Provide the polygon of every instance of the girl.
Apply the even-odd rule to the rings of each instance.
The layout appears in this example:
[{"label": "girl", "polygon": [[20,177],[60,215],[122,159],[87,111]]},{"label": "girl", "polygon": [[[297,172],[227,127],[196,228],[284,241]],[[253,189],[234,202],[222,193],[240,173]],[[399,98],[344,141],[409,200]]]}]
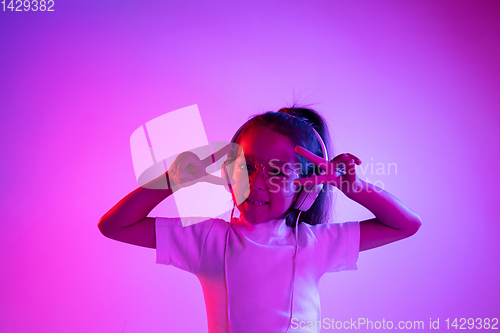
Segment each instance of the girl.
[{"label": "girl", "polygon": [[[324,273],[357,268],[358,252],[387,244],[411,236],[419,229],[421,222],[418,216],[389,193],[360,179],[356,174],[355,165],[362,162],[353,154],[341,154],[329,161],[330,137],[325,121],[315,111],[306,108],[292,107],[255,116],[248,121],[236,132],[229,145],[203,160],[189,152],[179,155],[166,174],[153,182],[169,181],[170,189],[152,189],[155,185],[138,188],[123,199],[101,218],[98,225],[101,232],[107,237],[124,242],[156,249],[157,263],[170,264],[195,274],[201,282],[207,310],[209,332],[319,332],[319,325],[305,325],[321,320],[318,287],[319,279]],[[172,193],[199,180],[227,186],[231,192],[234,204],[240,212],[240,218],[231,218],[229,223],[220,219],[210,219],[184,227],[180,218],[152,218],[147,216],[152,209]],[[333,186],[371,211],[376,218],[359,222],[331,223]],[[205,167],[227,155],[223,167],[224,179],[207,174]]]}]

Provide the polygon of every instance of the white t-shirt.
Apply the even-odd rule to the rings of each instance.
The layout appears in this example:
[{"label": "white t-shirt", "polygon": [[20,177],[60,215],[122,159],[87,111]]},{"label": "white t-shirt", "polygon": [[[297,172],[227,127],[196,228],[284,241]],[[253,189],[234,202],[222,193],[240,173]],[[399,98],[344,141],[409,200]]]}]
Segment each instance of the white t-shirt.
[{"label": "white t-shirt", "polygon": [[[290,231],[286,237],[291,239],[271,239],[263,244],[252,240],[244,230],[236,224],[232,224],[220,219],[210,219],[183,227],[180,218],[166,218],[156,217],[156,244],[157,264],[169,264],[195,274],[200,280],[204,294],[210,333],[230,332],[277,332],[281,333],[285,332],[290,322],[291,292],[293,284],[293,313],[294,322],[321,321],[318,285],[319,279],[324,273],[356,269],[359,252],[359,222],[333,223],[313,225],[300,223],[298,229],[298,248],[295,263],[295,277],[293,282],[293,268],[295,248],[295,233]],[[287,332],[318,332],[318,330],[305,329],[301,330],[292,326]],[[227,248],[225,252],[227,231],[229,232]],[[227,270],[227,289],[226,291],[225,270]]]}]

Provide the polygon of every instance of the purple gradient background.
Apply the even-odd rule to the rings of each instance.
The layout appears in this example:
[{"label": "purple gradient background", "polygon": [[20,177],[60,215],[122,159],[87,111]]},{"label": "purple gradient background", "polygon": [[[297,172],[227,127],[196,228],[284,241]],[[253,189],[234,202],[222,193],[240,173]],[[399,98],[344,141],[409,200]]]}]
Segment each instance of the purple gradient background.
[{"label": "purple gradient background", "polygon": [[[194,276],[170,266],[156,265],[154,250],[119,243],[103,237],[97,229],[97,220],[120,199],[136,187],[128,138],[137,127],[166,112],[198,103],[209,141],[227,141],[251,113],[280,108],[295,99],[318,103],[315,107],[328,118],[337,152],[352,152],[366,163],[398,163],[397,175],[366,175],[370,181],[381,180],[386,189],[420,215],[424,225],[413,238],[359,254],[359,270],[326,275],[321,282],[322,317],[343,320],[361,317],[377,320],[423,320],[427,329],[429,320],[440,318],[443,332],[445,318],[500,317],[499,175],[500,39],[500,2],[495,0],[441,1],[191,1],[55,1],[55,13],[0,12],[1,199],[0,204],[0,332],[33,332],[206,332],[206,314],[200,285]],[[337,215],[339,221],[371,218],[370,212],[338,194]],[[173,216],[177,213],[170,198],[156,208],[152,215]]]}]

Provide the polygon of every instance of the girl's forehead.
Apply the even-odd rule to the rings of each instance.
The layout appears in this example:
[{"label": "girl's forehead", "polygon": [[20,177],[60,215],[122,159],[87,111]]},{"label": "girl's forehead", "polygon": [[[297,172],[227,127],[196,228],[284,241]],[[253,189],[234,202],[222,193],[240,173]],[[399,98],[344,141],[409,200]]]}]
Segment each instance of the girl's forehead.
[{"label": "girl's forehead", "polygon": [[242,148],[244,154],[265,161],[276,159],[284,163],[294,163],[298,162],[298,157],[295,151],[295,146],[290,138],[267,127],[258,126],[251,128],[240,135],[238,142]]}]

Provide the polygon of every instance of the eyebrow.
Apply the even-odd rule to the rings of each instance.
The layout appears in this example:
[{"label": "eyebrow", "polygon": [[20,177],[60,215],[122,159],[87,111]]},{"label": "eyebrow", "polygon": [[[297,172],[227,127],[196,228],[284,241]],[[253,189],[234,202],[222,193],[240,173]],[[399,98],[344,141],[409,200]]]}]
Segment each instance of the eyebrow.
[{"label": "eyebrow", "polygon": [[271,163],[271,161],[274,161],[281,164],[293,164],[297,162],[284,162],[276,158],[274,158],[268,161],[263,160],[251,155],[248,155],[242,154],[243,156],[247,156],[256,160],[264,162]]},{"label": "eyebrow", "polygon": [[301,165],[300,161],[294,162],[284,162],[276,158],[268,161],[265,161],[261,159],[255,157],[251,155],[248,155],[242,154],[243,156],[247,156],[256,160],[268,163],[271,163],[271,161],[275,160],[275,164],[276,163],[282,166],[287,167],[295,171],[297,171],[296,170],[297,165],[299,169],[301,169]]}]

